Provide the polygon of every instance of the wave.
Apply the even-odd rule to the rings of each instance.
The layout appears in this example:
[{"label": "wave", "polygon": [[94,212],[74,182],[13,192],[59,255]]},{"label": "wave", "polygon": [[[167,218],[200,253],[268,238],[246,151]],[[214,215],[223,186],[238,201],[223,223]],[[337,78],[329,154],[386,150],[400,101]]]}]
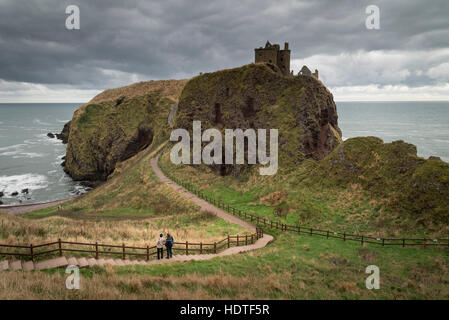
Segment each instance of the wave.
[{"label": "wave", "polygon": [[5,151],[15,149],[21,148],[22,147],[26,145],[24,144],[15,144],[17,145],[13,145],[4,147],[0,147],[0,151]]},{"label": "wave", "polygon": [[43,189],[48,187],[48,181],[46,176],[38,174],[29,173],[25,174],[16,175],[8,176],[0,176],[0,191],[4,192],[5,198],[12,197],[10,193],[16,192],[20,193],[22,189],[27,189],[31,192],[34,190]]},{"label": "wave", "polygon": [[33,123],[37,124],[43,126],[41,125],[45,126],[49,126],[52,124],[44,122],[37,118],[35,118],[34,120],[33,118]]},{"label": "wave", "polygon": [[44,157],[45,155],[41,153],[31,152],[22,152],[18,154],[13,156],[14,159],[21,158],[37,158]]},{"label": "wave", "polygon": [[35,152],[28,152],[23,149],[28,145],[26,144],[15,144],[17,145],[13,145],[5,147],[0,148],[0,151],[4,151],[0,153],[0,156],[9,156],[15,159],[20,158],[31,158],[44,157],[45,155],[46,154]]},{"label": "wave", "polygon": [[71,120],[64,120],[56,119],[56,121],[62,123],[66,123],[70,121]]}]

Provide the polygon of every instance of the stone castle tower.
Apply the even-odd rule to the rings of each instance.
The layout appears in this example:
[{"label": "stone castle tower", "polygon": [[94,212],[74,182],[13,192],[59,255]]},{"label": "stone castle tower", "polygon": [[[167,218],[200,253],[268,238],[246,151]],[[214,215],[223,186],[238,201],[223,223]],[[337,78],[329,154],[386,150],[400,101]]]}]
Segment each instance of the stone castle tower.
[{"label": "stone castle tower", "polygon": [[280,50],[279,44],[271,44],[268,40],[264,48],[260,47],[255,49],[255,63],[262,62],[271,63],[277,65],[280,69],[283,74],[287,76],[291,75],[290,70],[290,52],[288,42],[285,42],[283,50]]}]

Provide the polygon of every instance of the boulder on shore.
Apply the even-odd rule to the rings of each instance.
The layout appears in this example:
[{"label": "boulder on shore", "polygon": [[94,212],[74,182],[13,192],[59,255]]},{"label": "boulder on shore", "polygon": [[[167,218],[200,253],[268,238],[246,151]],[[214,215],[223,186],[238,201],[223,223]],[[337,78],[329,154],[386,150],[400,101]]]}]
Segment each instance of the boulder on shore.
[{"label": "boulder on shore", "polygon": [[22,194],[28,194],[29,193],[29,189],[27,188],[23,189],[21,191]]},{"label": "boulder on shore", "polygon": [[53,133],[49,132],[48,134],[47,132],[47,136],[50,138],[55,138],[55,135]]},{"label": "boulder on shore", "polygon": [[17,196],[18,194],[18,192],[16,191],[12,193],[11,192],[11,196]]}]

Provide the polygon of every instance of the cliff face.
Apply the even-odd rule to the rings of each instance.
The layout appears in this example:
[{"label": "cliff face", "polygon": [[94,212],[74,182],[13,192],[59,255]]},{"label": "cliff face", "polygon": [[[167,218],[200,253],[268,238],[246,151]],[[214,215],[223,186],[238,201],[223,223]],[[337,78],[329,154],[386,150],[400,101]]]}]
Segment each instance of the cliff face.
[{"label": "cliff face", "polygon": [[[341,141],[341,132],[338,126],[338,118],[336,108],[332,95],[320,81],[310,76],[286,77],[282,76],[276,66],[269,64],[251,64],[238,68],[214,72],[201,75],[190,80],[184,88],[179,102],[177,120],[175,127],[184,128],[192,132],[192,121],[201,120],[203,130],[209,128],[215,128],[219,130],[240,128],[244,130],[250,128],[279,129],[279,168],[293,168],[307,158],[321,160],[335,148]],[[231,174],[238,176],[248,166],[236,165],[219,165],[214,168],[223,175]]]},{"label": "cliff face", "polygon": [[175,104],[187,80],[170,80],[143,82],[120,88],[107,90],[97,96],[87,104],[82,106],[76,110],[72,119],[65,127],[61,135],[67,136],[68,142],[64,170],[76,180],[105,180],[114,169],[117,163],[131,157],[155,141],[159,141],[169,135],[167,120],[171,105]]}]

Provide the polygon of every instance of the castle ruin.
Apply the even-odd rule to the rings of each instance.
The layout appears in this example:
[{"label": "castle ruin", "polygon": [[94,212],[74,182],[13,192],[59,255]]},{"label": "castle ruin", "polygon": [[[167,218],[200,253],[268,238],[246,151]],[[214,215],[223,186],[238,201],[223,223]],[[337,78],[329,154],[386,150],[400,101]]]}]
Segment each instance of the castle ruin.
[{"label": "castle ruin", "polygon": [[[270,63],[276,65],[280,70],[284,76],[293,76],[293,71],[290,70],[290,53],[288,41],[284,43],[284,48],[282,51],[279,44],[272,44],[267,40],[265,47],[255,48],[255,63]],[[313,76],[318,80],[318,71],[316,68],[314,73],[311,72],[307,66],[304,66],[298,74],[299,75],[306,75]]]}]

